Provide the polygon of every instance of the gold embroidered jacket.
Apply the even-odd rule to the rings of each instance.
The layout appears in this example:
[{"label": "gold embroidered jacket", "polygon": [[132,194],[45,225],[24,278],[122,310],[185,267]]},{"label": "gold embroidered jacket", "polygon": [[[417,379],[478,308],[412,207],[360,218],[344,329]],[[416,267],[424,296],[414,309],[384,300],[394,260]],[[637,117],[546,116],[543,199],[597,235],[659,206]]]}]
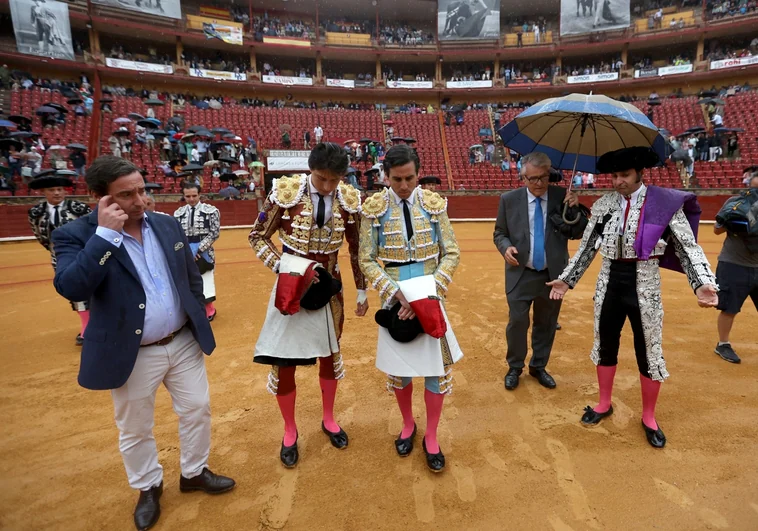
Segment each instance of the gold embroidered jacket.
[{"label": "gold embroidered jacket", "polygon": [[369,282],[379,293],[383,306],[391,301],[398,289],[397,282],[399,268],[384,269],[378,262],[393,263],[419,262],[424,264],[424,274],[434,275],[439,296],[444,298],[460,259],[460,251],[446,211],[447,200],[435,192],[417,187],[415,191],[416,197],[410,210],[412,218],[413,234],[409,242],[403,231],[403,210],[393,199],[387,189],[374,194],[366,199],[361,209],[364,219],[361,229],[360,256],[360,265]]},{"label": "gold embroidered jacket", "polygon": [[348,184],[340,183],[333,196],[331,217],[321,229],[316,225],[313,214],[314,209],[309,192],[309,179],[307,175],[291,176],[273,180],[272,189],[249,235],[249,242],[256,254],[267,267],[277,272],[281,252],[270,239],[277,231],[284,247],[284,251],[318,260],[318,255],[330,255],[338,252],[345,240],[347,240],[355,283],[358,290],[366,290],[366,280],[358,264],[359,231],[360,223],[360,196],[357,190]]}]

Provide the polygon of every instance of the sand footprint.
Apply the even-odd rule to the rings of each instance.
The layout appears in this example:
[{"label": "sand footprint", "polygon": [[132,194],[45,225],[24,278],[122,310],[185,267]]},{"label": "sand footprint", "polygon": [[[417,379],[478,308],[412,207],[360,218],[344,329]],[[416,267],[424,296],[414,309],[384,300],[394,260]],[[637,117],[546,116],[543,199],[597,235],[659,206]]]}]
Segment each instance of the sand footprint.
[{"label": "sand footprint", "polygon": [[507,466],[505,462],[494,450],[492,441],[489,439],[485,439],[479,442],[478,447],[479,451],[491,467],[502,472],[507,472]]},{"label": "sand footprint", "polygon": [[698,514],[702,520],[711,526],[718,529],[725,529],[729,527],[728,520],[727,522],[726,518],[714,510],[707,508],[702,508],[698,510]]},{"label": "sand footprint", "polygon": [[581,484],[576,479],[573,472],[573,463],[566,447],[560,442],[554,439],[547,439],[546,443],[549,450],[555,460],[555,469],[557,473],[558,484],[569,500],[571,507],[576,518],[582,521],[589,527],[595,529],[599,528],[597,518],[593,513],[589,506],[586,494]]},{"label": "sand footprint", "polygon": [[416,510],[416,514],[417,518],[420,522],[429,523],[433,521],[435,517],[434,504],[433,505],[434,482],[429,478],[427,474],[423,474],[415,478],[413,486],[413,492]]},{"label": "sand footprint", "polygon": [[454,371],[453,374],[453,378],[456,386],[466,386],[467,384],[467,380],[462,371]]},{"label": "sand footprint", "polygon": [[201,500],[200,498],[196,498],[188,502],[183,500],[181,504],[172,510],[166,515],[162,525],[167,528],[174,528],[187,527],[187,522],[193,521],[198,517]]},{"label": "sand footprint", "polygon": [[265,528],[280,529],[285,526],[291,513],[299,470],[295,469],[293,470],[284,470],[280,479],[274,487],[273,492],[266,502],[260,516],[260,522]]},{"label": "sand footprint", "polygon": [[677,487],[657,478],[653,478],[654,483],[659,491],[666,499],[682,508],[688,508],[693,506],[694,504],[693,500],[683,491]]},{"label": "sand footprint", "polygon": [[554,531],[575,531],[571,527],[562,521],[561,518],[556,515],[552,515],[547,518]]},{"label": "sand footprint", "polygon": [[758,504],[754,503],[750,503],[751,507],[753,508],[756,513],[758,513]]},{"label": "sand footprint", "polygon": [[452,467],[452,471],[457,483],[457,490],[459,498],[463,501],[468,502],[473,502],[476,498],[476,486],[472,469],[458,463],[454,463]]},{"label": "sand footprint", "polygon": [[539,471],[544,471],[548,469],[549,465],[536,455],[532,447],[528,443],[524,442],[522,438],[518,436],[514,436],[515,445],[514,446],[515,453],[524,460],[525,460],[532,469]]},{"label": "sand footprint", "polygon": [[623,429],[627,427],[634,414],[632,410],[624,403],[617,399],[613,399],[612,404],[613,402],[614,411],[610,418],[614,426],[620,429]]}]

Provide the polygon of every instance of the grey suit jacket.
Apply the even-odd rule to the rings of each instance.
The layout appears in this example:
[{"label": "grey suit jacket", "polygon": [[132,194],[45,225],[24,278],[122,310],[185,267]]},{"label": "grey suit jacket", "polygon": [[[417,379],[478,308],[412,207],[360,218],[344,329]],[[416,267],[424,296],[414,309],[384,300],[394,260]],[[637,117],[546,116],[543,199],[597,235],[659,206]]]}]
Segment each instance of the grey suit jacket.
[{"label": "grey suit jacket", "polygon": [[[517,258],[519,262],[518,267],[505,263],[505,271],[506,293],[510,293],[517,285],[524,271],[530,253],[530,231],[528,213],[528,202],[526,186],[501,195],[496,223],[494,231],[494,242],[502,256],[508,247],[515,246],[518,252]],[[550,218],[551,214],[562,210],[563,202],[566,192],[564,188],[550,185],[548,190],[547,221],[545,232],[545,241],[546,263],[550,279],[556,279],[563,271],[568,262],[568,238],[560,233]]]}]

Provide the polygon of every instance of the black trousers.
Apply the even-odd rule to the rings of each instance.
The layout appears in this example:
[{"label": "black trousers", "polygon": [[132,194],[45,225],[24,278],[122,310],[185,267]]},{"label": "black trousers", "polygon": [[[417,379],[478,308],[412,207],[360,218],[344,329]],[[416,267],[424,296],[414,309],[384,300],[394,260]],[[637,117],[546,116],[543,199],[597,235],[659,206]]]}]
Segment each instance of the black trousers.
[{"label": "black trousers", "polygon": [[599,335],[600,339],[599,352],[599,366],[617,366],[621,334],[624,325],[628,317],[633,332],[635,353],[639,372],[649,378],[649,370],[647,358],[647,351],[637,293],[636,262],[611,261],[610,276],[599,319]]}]

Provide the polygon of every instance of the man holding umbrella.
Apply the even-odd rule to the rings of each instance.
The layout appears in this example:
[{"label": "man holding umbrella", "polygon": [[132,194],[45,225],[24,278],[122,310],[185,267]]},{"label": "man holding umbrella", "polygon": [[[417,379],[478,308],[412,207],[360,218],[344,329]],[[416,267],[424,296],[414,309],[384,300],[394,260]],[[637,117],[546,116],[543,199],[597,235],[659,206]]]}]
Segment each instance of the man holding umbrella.
[{"label": "man holding umbrella", "polygon": [[183,188],[183,194],[186,204],[175,211],[174,215],[185,233],[202,277],[205,302],[206,316],[210,322],[217,316],[214,304],[216,297],[214,273],[215,261],[215,254],[213,246],[220,234],[220,212],[215,206],[201,202],[200,187],[194,183],[184,183]]},{"label": "man holding umbrella", "polygon": [[[67,188],[73,187],[72,181],[65,175],[66,171],[46,170],[38,174],[29,184],[29,188],[35,190],[41,190],[45,196],[46,200],[36,205],[29,210],[28,219],[34,235],[39,242],[51,254],[51,263],[55,271],[57,263],[51,239],[52,232],[57,228],[88,214],[93,210],[86,204],[78,201],[66,199]],[[83,343],[83,336],[89,320],[89,301],[71,302],[72,309],[78,313],[81,323],[80,333],[76,337],[76,345],[80,347]]]},{"label": "man holding umbrella", "polygon": [[552,299],[559,300],[579,281],[599,250],[603,258],[595,295],[595,339],[591,357],[597,368],[600,399],[596,407],[587,406],[581,420],[584,425],[594,425],[613,413],[611,398],[622,329],[628,317],[631,324],[642,392],[642,425],[648,441],[654,448],[663,448],[667,439],[655,419],[655,408],[661,384],[669,375],[662,353],[662,324],[663,312],[660,287],[660,267],[684,271],[701,307],[714,307],[718,301],[716,280],[704,252],[695,241],[701,209],[694,194],[643,184],[643,170],[660,164],[659,154],[647,147],[630,147],[606,153],[597,162],[597,171],[611,174],[614,191],[598,199],[592,207],[592,214],[577,252],[557,280],[550,282]]},{"label": "man holding umbrella", "polygon": [[71,152],[68,159],[72,162],[75,171],[78,177],[83,177],[85,173],[86,158],[84,154],[86,150],[85,146],[78,144],[69,144],[67,147]]}]

